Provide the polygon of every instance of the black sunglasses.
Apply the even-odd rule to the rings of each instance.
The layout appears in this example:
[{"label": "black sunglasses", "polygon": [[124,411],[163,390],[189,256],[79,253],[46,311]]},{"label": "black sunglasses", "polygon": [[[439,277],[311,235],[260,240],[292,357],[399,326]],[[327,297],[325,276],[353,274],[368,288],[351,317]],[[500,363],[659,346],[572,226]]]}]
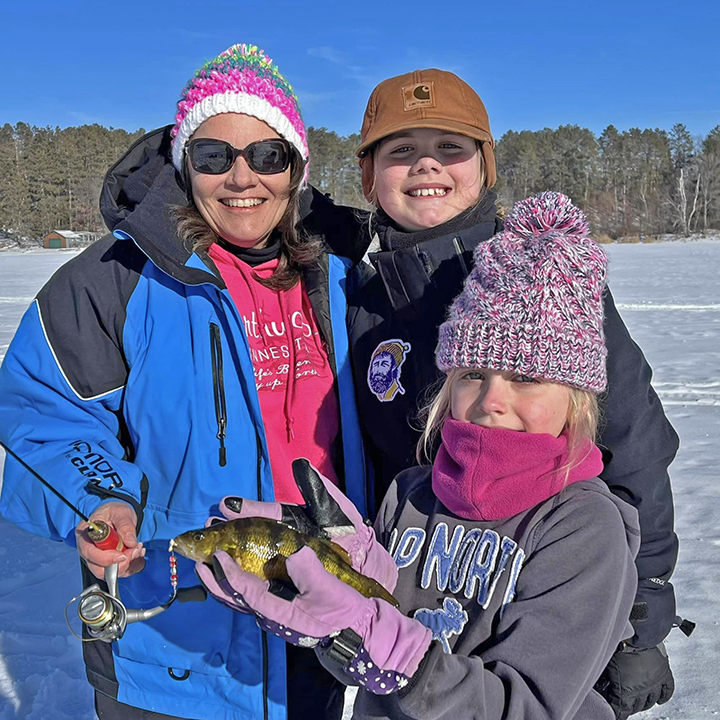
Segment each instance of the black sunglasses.
[{"label": "black sunglasses", "polygon": [[244,157],[251,169],[258,174],[275,174],[284,172],[289,167],[291,156],[291,150],[289,142],[281,138],[265,139],[250,143],[244,149],[239,149],[227,142],[221,140],[205,138],[189,141],[187,148],[188,157],[192,166],[196,172],[204,174],[222,174],[231,169],[238,156]]}]

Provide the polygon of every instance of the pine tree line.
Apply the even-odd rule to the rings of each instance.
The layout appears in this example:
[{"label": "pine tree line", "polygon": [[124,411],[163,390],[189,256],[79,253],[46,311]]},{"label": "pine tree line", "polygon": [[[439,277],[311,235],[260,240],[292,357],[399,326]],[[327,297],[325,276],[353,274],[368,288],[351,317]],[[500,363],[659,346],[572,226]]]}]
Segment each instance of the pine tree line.
[{"label": "pine tree line", "polygon": [[[685,234],[720,228],[720,124],[703,138],[693,138],[683,124],[677,124],[669,131],[637,128],[622,132],[609,125],[598,138],[586,128],[570,125],[538,131],[507,131],[496,145],[499,203],[508,208],[517,200],[544,189],[565,192],[589,215],[595,234],[642,237],[674,232]],[[65,128],[41,128],[19,123],[0,127],[0,229],[11,236],[38,239],[53,229],[103,231],[105,227],[97,205],[103,180],[107,170],[145,130],[133,132],[94,125]],[[323,192],[329,193],[337,203],[367,208],[360,187],[360,173],[354,153],[359,141],[359,135],[341,136],[324,128],[308,128],[311,155],[310,181]]]},{"label": "pine tree line", "polygon": [[133,133],[120,129],[106,128],[96,124],[63,129],[46,127],[41,129],[21,122],[13,126],[6,124],[0,128],[0,229],[11,236],[38,239],[53,230],[104,231],[104,225],[98,206],[103,179],[108,169],[145,130],[141,129]]},{"label": "pine tree line", "polygon": [[586,212],[596,233],[603,233],[612,238],[634,236],[642,238],[667,233],[686,234],[720,228],[720,124],[702,138],[693,138],[684,124],[676,124],[670,131],[634,128],[620,133],[612,124],[597,137],[589,130],[572,125],[538,131],[506,132],[497,145],[498,189],[501,201],[506,207],[534,192],[545,190],[556,190],[567,194]]}]

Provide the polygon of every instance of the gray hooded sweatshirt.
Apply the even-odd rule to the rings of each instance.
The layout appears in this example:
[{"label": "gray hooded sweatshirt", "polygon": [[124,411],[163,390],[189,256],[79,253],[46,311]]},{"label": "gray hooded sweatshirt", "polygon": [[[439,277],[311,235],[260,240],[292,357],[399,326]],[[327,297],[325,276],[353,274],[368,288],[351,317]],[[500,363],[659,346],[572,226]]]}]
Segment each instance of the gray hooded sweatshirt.
[{"label": "gray hooded sweatshirt", "polygon": [[598,479],[575,482],[549,499],[510,518],[492,521],[463,520],[449,512],[432,492],[430,467],[414,467],[400,474],[389,489],[375,525],[379,540],[392,552],[400,572],[395,593],[402,611],[432,628],[435,640],[406,688],[384,697],[359,689],[352,717],[427,720],[613,720],[612,709],[592,687],[620,642],[634,633],[628,619],[638,583],[634,561],[640,542],[637,510],[610,493],[606,485]]}]

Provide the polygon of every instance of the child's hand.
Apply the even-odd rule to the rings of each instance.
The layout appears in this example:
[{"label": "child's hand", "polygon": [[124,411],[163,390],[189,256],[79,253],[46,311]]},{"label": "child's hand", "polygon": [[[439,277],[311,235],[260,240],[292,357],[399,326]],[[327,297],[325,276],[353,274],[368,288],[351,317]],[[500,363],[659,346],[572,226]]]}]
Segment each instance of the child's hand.
[{"label": "child's hand", "polygon": [[292,468],[296,483],[305,501],[305,506],[282,503],[261,502],[234,497],[224,497],[220,504],[220,510],[227,519],[251,517],[264,517],[278,520],[304,533],[327,538],[339,545],[348,552],[355,570],[375,580],[392,593],[397,582],[397,568],[393,559],[377,540],[373,528],[367,525],[353,503],[328,479],[321,475],[304,457],[293,461]]},{"label": "child's hand", "polygon": [[[432,633],[418,621],[408,617],[381,599],[364,597],[351,587],[326,571],[310,547],[304,547],[286,560],[287,571],[299,594],[289,601],[269,591],[269,583],[243,570],[230,556],[223,552],[215,553],[216,573],[224,578],[216,583],[221,589],[223,602],[234,601],[243,609],[249,608],[256,614],[258,623],[262,628],[295,645],[311,647],[321,644],[330,650],[336,636],[349,631],[356,640],[354,652],[345,658],[344,669],[350,678],[375,693],[388,694],[402,687],[416,671],[432,640]],[[196,571],[212,593],[211,585],[203,575],[213,575],[208,566],[202,566]]]}]

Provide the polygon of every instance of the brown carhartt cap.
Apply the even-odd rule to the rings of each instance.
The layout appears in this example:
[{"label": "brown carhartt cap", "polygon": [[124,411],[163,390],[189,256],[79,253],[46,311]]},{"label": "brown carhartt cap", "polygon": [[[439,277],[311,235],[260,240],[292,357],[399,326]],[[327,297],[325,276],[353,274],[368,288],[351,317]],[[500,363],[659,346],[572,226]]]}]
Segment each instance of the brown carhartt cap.
[{"label": "brown carhartt cap", "polygon": [[490,128],[487,112],[480,98],[472,88],[453,73],[432,68],[416,71],[385,80],[373,90],[366,109],[361,130],[361,143],[356,152],[363,170],[363,184],[367,196],[366,177],[373,164],[369,161],[368,151],[375,143],[387,136],[402,130],[417,128],[435,128],[465,135],[480,140],[486,168],[486,187],[492,187],[496,180],[496,165],[493,151],[494,143]]}]

